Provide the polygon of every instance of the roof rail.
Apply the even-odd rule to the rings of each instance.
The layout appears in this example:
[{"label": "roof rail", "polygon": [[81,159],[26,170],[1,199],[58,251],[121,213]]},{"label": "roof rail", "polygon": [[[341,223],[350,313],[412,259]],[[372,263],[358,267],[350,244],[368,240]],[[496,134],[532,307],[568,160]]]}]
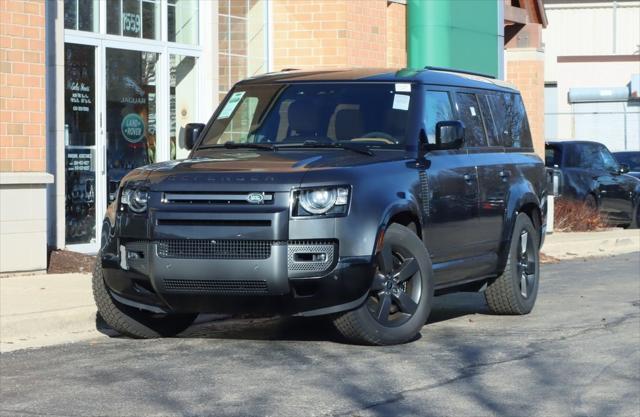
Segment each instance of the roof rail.
[{"label": "roof rail", "polygon": [[426,66],[423,68],[427,70],[438,71],[442,71],[458,73],[479,76],[493,79],[497,78],[495,76],[487,74],[476,72],[458,69],[442,67],[432,66]]},{"label": "roof rail", "polygon": [[297,68],[284,68],[279,71],[283,72],[296,71],[300,69]]}]

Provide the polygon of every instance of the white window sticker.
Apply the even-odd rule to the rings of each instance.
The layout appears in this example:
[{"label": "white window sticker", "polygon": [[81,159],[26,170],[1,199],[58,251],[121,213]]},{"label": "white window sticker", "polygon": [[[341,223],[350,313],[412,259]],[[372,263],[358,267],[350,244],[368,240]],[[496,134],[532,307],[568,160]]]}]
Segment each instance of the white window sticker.
[{"label": "white window sticker", "polygon": [[394,97],[393,105],[393,109],[400,110],[404,110],[404,111],[408,110],[410,102],[410,96],[401,94],[395,94]]},{"label": "white window sticker", "polygon": [[411,92],[411,84],[407,83],[396,83],[395,86],[395,91],[398,92]]},{"label": "white window sticker", "polygon": [[246,93],[243,91],[237,92],[233,94],[224,107],[218,116],[218,119],[223,119],[227,118],[231,116],[244,95]]},{"label": "white window sticker", "polygon": [[476,112],[475,107],[471,106],[470,105],[470,109],[469,107],[472,116],[474,117],[476,116]]}]

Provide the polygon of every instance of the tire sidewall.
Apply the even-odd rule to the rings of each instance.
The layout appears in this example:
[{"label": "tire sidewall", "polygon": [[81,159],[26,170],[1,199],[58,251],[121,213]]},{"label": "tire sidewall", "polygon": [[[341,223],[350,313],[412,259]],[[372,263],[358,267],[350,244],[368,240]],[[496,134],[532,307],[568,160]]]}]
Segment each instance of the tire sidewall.
[{"label": "tire sidewall", "polygon": [[373,334],[375,338],[383,344],[395,344],[407,342],[413,340],[424,325],[430,313],[434,294],[432,265],[427,250],[420,238],[408,228],[399,224],[391,224],[386,232],[384,239],[385,244],[390,244],[394,247],[402,247],[412,254],[418,262],[422,288],[421,294],[417,309],[413,316],[405,323],[396,327],[388,327],[381,324],[373,317],[367,306],[366,302],[355,312],[359,317],[361,323],[368,328],[367,333]]}]

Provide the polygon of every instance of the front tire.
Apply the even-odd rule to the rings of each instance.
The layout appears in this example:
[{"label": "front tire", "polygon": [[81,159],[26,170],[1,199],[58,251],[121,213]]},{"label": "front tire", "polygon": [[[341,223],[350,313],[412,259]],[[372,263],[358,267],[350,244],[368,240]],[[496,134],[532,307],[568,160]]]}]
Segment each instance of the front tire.
[{"label": "front tire", "polygon": [[98,254],[92,280],[93,294],[99,313],[107,324],[115,330],[128,337],[148,339],[174,336],[188,328],[196,318],[198,314],[156,314],[120,304],[112,298],[107,289],[104,281],[103,272],[100,260],[100,254]]},{"label": "front tire", "polygon": [[530,313],[536,302],[539,284],[539,246],[540,238],[530,218],[524,213],[519,213],[516,219],[506,266],[504,272],[496,280],[489,284],[485,292],[485,298],[490,311],[496,314],[511,315],[522,315]]},{"label": "front tire", "polygon": [[425,323],[430,312],[433,296],[433,280],[430,258],[424,244],[417,235],[408,228],[399,224],[391,224],[385,234],[382,250],[376,257],[376,271],[368,299],[360,308],[342,314],[334,320],[335,327],[349,341],[360,344],[377,345],[390,345],[403,343],[413,340]]}]

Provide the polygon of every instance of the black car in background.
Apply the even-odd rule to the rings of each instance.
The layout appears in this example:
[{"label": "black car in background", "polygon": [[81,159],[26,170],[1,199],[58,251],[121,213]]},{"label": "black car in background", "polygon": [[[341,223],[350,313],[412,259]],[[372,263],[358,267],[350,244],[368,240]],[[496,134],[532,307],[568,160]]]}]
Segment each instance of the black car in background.
[{"label": "black car in background", "polygon": [[613,154],[618,162],[622,165],[626,165],[629,169],[628,174],[640,179],[640,151],[625,151],[621,152],[614,152]]},{"label": "black car in background", "polygon": [[539,251],[546,229],[546,181],[543,161],[535,154],[522,98],[517,90],[501,81],[438,69],[389,71],[391,70],[289,71],[243,80],[232,89],[194,143],[193,125],[187,129],[189,158],[150,165],[133,170],[123,179],[103,224],[101,247],[94,276],[94,296],[100,313],[107,323],[125,335],[146,338],[175,335],[189,326],[200,312],[327,316],[345,337],[355,342],[384,345],[414,340],[429,315],[434,295],[455,291],[483,291],[490,311],[500,314],[528,314],[535,305],[539,282]]},{"label": "black car in background", "polygon": [[627,227],[638,227],[639,219],[640,181],[636,178],[625,174],[630,170],[628,166],[619,163],[606,146],[600,143],[591,141],[552,141],[546,143],[545,154],[545,164],[547,168],[559,172],[559,186],[558,193],[563,197],[585,202],[589,206],[596,208],[606,217],[608,222],[613,225]]}]

